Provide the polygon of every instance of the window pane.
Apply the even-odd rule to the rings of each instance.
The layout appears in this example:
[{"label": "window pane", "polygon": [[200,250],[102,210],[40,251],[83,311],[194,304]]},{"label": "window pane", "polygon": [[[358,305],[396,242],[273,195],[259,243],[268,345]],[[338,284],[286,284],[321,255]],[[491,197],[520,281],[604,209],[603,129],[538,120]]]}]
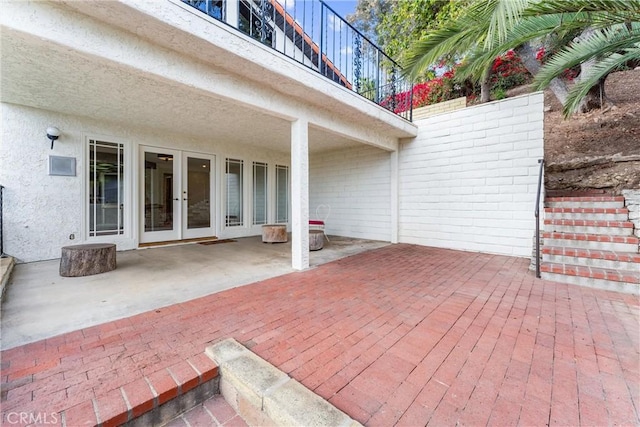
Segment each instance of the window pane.
[{"label": "window pane", "polygon": [[286,166],[282,166],[276,165],[276,223],[288,223],[289,201],[289,168]]},{"label": "window pane", "polygon": [[123,144],[118,144],[93,140],[89,140],[89,236],[111,235],[124,234],[123,216],[124,202],[124,169]]},{"label": "window pane", "polygon": [[225,175],[226,183],[226,226],[239,226],[243,225],[243,160],[226,159],[226,171]]},{"label": "window pane", "polygon": [[253,164],[253,225],[262,225],[267,223],[267,164],[263,163],[255,162]]}]

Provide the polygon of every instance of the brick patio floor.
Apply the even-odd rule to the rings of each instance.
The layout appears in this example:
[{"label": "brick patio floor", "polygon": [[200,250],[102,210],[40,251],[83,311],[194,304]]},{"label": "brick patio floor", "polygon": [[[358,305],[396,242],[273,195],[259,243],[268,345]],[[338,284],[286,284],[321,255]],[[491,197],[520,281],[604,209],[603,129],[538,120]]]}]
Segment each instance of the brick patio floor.
[{"label": "brick patio floor", "polygon": [[19,347],[2,352],[2,412],[21,411],[56,413],[87,404],[106,394],[136,387],[143,376],[152,377],[188,359],[196,362],[210,342],[231,336],[367,426],[415,425],[639,425],[640,388],[640,303],[638,297],[537,280],[524,259],[406,245],[393,245],[320,266],[309,271],[294,273]]}]

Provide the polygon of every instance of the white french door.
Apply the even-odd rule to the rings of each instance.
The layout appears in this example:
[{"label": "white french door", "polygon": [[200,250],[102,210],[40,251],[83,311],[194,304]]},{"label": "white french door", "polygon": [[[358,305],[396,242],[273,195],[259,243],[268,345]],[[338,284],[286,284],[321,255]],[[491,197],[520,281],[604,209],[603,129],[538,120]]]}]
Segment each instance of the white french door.
[{"label": "white french door", "polygon": [[214,176],[215,156],[154,147],[140,146],[141,200],[140,223],[140,242],[145,243],[203,237],[209,237],[215,235]]}]

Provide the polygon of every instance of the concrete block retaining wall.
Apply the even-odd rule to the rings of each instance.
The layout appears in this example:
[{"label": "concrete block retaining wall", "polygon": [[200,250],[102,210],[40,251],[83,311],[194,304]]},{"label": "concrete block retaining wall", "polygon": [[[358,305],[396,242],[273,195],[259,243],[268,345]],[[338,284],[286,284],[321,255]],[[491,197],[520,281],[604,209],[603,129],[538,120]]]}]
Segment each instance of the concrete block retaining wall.
[{"label": "concrete block retaining wall", "polygon": [[401,144],[399,155],[399,241],[423,245],[527,257],[531,255],[531,239],[535,229],[534,214],[539,166],[537,160],[543,157],[543,93],[535,93],[459,110],[415,121],[419,128],[418,137]]}]

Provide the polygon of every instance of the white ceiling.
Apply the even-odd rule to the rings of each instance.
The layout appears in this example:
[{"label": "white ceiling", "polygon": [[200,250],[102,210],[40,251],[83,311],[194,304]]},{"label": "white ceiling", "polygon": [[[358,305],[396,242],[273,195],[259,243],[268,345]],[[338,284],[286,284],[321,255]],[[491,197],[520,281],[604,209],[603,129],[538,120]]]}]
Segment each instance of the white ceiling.
[{"label": "white ceiling", "polygon": [[[290,152],[290,124],[286,120],[257,111],[225,99],[218,98],[185,85],[113,63],[99,57],[87,55],[27,34],[4,28],[1,35],[2,50],[0,99],[4,102],[19,104],[74,115],[84,116],[116,123],[173,132],[211,140],[223,140],[235,144],[260,145],[284,152]],[[309,132],[311,153],[343,147],[358,146],[358,142],[312,127]]]}]

